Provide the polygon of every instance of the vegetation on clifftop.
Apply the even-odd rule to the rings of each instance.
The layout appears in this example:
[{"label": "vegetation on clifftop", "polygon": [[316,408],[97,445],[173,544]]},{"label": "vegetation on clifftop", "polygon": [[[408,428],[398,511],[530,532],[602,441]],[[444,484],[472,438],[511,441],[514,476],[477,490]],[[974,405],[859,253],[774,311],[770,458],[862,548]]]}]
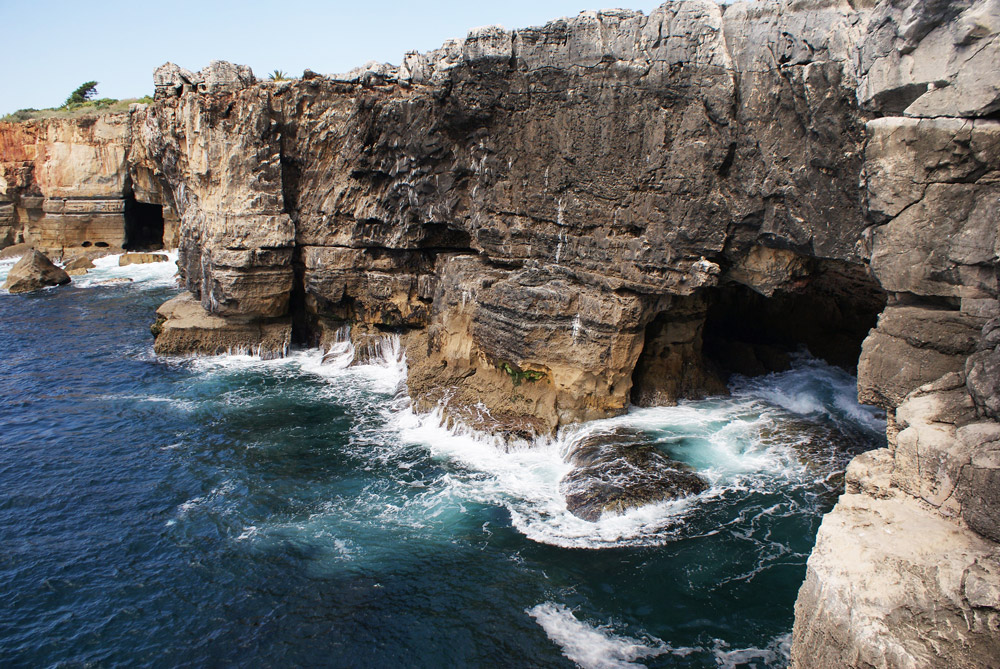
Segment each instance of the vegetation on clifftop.
[{"label": "vegetation on clifftop", "polygon": [[37,119],[60,118],[71,118],[75,117],[127,111],[130,104],[139,103],[147,104],[152,102],[150,95],[140,98],[114,99],[110,98],[90,99],[95,95],[98,82],[90,81],[83,84],[73,91],[62,106],[55,108],[38,109],[30,108],[22,109],[7,115],[0,117],[0,122],[20,122]]}]

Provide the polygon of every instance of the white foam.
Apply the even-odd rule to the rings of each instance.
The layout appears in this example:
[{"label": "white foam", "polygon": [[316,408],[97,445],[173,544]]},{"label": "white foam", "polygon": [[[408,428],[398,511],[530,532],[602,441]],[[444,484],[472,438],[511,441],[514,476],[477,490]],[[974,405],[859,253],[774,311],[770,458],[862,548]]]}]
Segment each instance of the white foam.
[{"label": "white foam", "polygon": [[166,252],[157,252],[167,255],[168,260],[163,262],[136,264],[118,266],[122,254],[109,255],[94,259],[94,267],[85,274],[73,277],[72,285],[82,288],[98,287],[116,279],[131,279],[131,283],[144,289],[176,286],[177,263],[178,252],[175,250]]},{"label": "white foam", "polygon": [[138,402],[160,403],[169,405],[180,410],[188,412],[195,408],[195,404],[189,400],[185,400],[174,397],[149,395],[127,394],[104,395],[101,399],[110,400],[126,400]]},{"label": "white foam", "polygon": [[[824,413],[871,418],[866,411],[847,404],[840,410],[820,403],[823,392],[835,398],[849,397],[849,391],[827,367],[818,364],[736,385],[733,397],[657,408],[631,409],[626,415],[568,427],[553,438],[511,443],[445,419],[441,409],[417,416],[403,390],[406,377],[405,355],[398,337],[387,336],[357,352],[345,332],[329,350],[293,350],[284,358],[268,360],[251,354],[202,357],[183,361],[204,373],[311,374],[324,383],[322,392],[336,402],[347,402],[379,411],[383,417],[351,442],[359,444],[359,455],[405,471],[413,458],[414,446],[449,466],[446,474],[432,481],[420,482],[421,494],[357,499],[366,514],[384,515],[387,522],[420,526],[461,512],[467,502],[507,508],[514,528],[534,541],[564,547],[587,548],[660,545],[688,533],[686,518],[723,497],[812,485],[831,473],[822,467],[810,468],[796,447],[796,435],[781,429],[791,407],[809,411],[818,404]],[[570,513],[559,485],[572,466],[566,459],[581,439],[622,428],[640,431],[676,459],[686,462],[706,478],[711,487],[699,495],[648,505],[590,523]],[[394,397],[388,401],[374,399],[372,393]]]},{"label": "white foam", "polygon": [[791,634],[784,634],[772,639],[765,648],[750,647],[737,649],[729,649],[726,643],[716,640],[713,652],[714,657],[718,666],[723,669],[735,669],[748,666],[786,666],[790,658],[791,640]]},{"label": "white foam", "polygon": [[0,259],[0,285],[5,281],[11,269],[20,259],[20,257],[15,257],[13,258],[6,258]]},{"label": "white foam", "polygon": [[[460,467],[448,482],[457,496],[480,503],[505,506],[515,528],[534,541],[565,547],[595,548],[664,544],[685,531],[685,517],[722,497],[814,485],[828,477],[830,471],[812,466],[796,447],[808,440],[808,435],[797,435],[782,427],[789,413],[849,420],[860,418],[863,425],[875,420],[871,411],[846,401],[854,391],[853,378],[808,358],[790,372],[738,383],[731,398],[685,403],[672,407],[633,409],[623,416],[571,426],[553,438],[512,444],[445,419],[441,410],[416,416],[407,405],[386,410],[386,422],[405,443],[423,445],[434,457]],[[622,428],[642,431],[674,457],[694,467],[710,484],[709,490],[699,495],[644,506],[591,523],[570,514],[558,483],[572,468],[565,458],[582,438]],[[842,410],[823,403],[826,396],[845,402]]]},{"label": "white foam", "polygon": [[398,335],[388,335],[373,345],[370,357],[361,364],[356,363],[354,347],[348,341],[335,343],[327,353],[317,348],[289,350],[285,355],[277,357],[263,356],[258,352],[236,352],[210,356],[172,357],[160,358],[174,364],[187,366],[204,374],[221,374],[254,373],[276,375],[293,375],[307,374],[315,376],[327,383],[326,392],[333,397],[343,398],[341,393],[362,390],[381,394],[399,392],[406,380],[406,360]]},{"label": "white foam", "polygon": [[514,443],[445,420],[440,411],[418,416],[407,407],[387,417],[390,426],[398,432],[404,443],[424,445],[434,457],[461,468],[448,481],[454,495],[477,503],[504,506],[510,513],[514,527],[534,541],[563,547],[598,548],[626,545],[661,545],[673,535],[672,531],[694,503],[694,498],[675,500],[632,509],[621,515],[605,517],[595,522],[586,521],[570,513],[559,487],[560,480],[573,468],[564,457],[583,431],[589,435],[597,421],[579,432],[565,431],[556,438]]},{"label": "white foam", "polygon": [[579,620],[567,606],[551,602],[545,602],[526,611],[543,629],[550,640],[559,646],[563,655],[584,669],[611,669],[643,667],[637,660],[673,653],[682,656],[690,654],[694,649],[673,649],[661,640],[651,637],[635,638],[617,634],[608,625],[595,625]]}]

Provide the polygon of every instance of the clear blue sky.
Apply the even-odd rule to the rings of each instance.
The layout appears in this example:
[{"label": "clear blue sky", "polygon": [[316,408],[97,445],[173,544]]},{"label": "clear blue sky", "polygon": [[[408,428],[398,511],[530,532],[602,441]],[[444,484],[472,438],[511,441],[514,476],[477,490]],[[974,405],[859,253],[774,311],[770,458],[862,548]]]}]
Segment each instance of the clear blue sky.
[{"label": "clear blue sky", "polygon": [[259,78],[277,68],[296,75],[307,67],[321,73],[343,72],[371,60],[399,63],[406,50],[426,51],[438,47],[445,39],[464,36],[470,28],[493,24],[514,28],[537,25],[587,9],[621,6],[648,12],[663,0],[361,0],[325,2],[318,0],[227,1],[201,0],[0,0],[4,68],[0,81],[0,115],[27,107],[42,108],[60,105],[79,84],[89,80],[98,80],[98,97],[126,98],[152,94],[152,70],[168,60],[195,71],[217,58],[250,65]]}]

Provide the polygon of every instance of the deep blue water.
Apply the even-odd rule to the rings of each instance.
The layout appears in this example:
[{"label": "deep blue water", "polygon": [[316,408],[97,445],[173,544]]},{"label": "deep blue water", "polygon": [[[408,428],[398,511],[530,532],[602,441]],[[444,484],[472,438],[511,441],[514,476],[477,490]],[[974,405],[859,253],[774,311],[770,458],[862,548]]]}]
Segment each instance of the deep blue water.
[{"label": "deep blue water", "polygon": [[[489,439],[439,427],[433,416],[414,417],[399,390],[404,374],[399,349],[387,340],[383,357],[365,365],[321,364],[319,351],[297,351],[280,362],[233,356],[195,360],[155,358],[148,328],[156,307],[175,292],[165,268],[101,269],[77,285],[26,296],[0,295],[0,650],[1,666],[531,666],[783,666],[796,596],[821,515],[831,508],[842,485],[840,473],[851,454],[879,444],[882,425],[872,412],[853,404],[853,378],[804,357],[793,372],[736,383],[733,397],[648,410],[578,428],[549,443],[503,449]],[[557,483],[568,467],[562,457],[579,435],[624,427],[642,430],[663,449],[701,471],[713,485],[707,493],[686,502],[653,506],[592,525],[567,514]],[[99,287],[96,279],[130,271],[139,281]]]}]

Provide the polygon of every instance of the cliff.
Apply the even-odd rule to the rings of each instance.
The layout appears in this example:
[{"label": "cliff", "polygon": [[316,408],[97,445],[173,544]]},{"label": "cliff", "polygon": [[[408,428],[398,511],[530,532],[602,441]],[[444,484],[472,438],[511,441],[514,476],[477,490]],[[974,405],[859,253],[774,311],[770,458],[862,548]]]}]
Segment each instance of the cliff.
[{"label": "cliff", "polygon": [[57,256],[67,256],[86,251],[176,247],[177,218],[161,193],[140,192],[135,181],[139,175],[129,172],[126,156],[129,146],[129,114],[120,113],[0,124],[0,247],[24,243]]},{"label": "cliff", "polygon": [[[374,64],[333,78],[312,74],[291,82],[256,82],[248,68],[217,62],[196,74],[168,63],[155,72],[156,102],[100,122],[117,126],[109,168],[89,156],[83,171],[123,198],[169,207],[179,218],[180,273],[188,292],[161,308],[155,348],[159,353],[214,352],[240,346],[279,356],[292,340],[328,346],[345,323],[357,342],[384,332],[401,332],[407,346],[409,391],[419,410],[441,406],[452,419],[517,436],[548,434],[564,424],[722,391],[726,373],[780,370],[798,345],[858,373],[860,398],[887,410],[889,447],[857,458],[848,471],[848,491],[823,522],[796,608],[792,666],[982,666],[1000,655],[1000,455],[1000,338],[997,273],[1000,154],[1000,4],[994,0],[854,0],[793,0],[720,6],[707,0],[681,0],[644,14],[620,10],[593,12],[514,32],[484,27],[429,54],[408,53],[400,67]],[[5,178],[16,224],[32,217],[28,204],[62,197],[45,159],[77,128],[30,124],[0,128]]]}]

